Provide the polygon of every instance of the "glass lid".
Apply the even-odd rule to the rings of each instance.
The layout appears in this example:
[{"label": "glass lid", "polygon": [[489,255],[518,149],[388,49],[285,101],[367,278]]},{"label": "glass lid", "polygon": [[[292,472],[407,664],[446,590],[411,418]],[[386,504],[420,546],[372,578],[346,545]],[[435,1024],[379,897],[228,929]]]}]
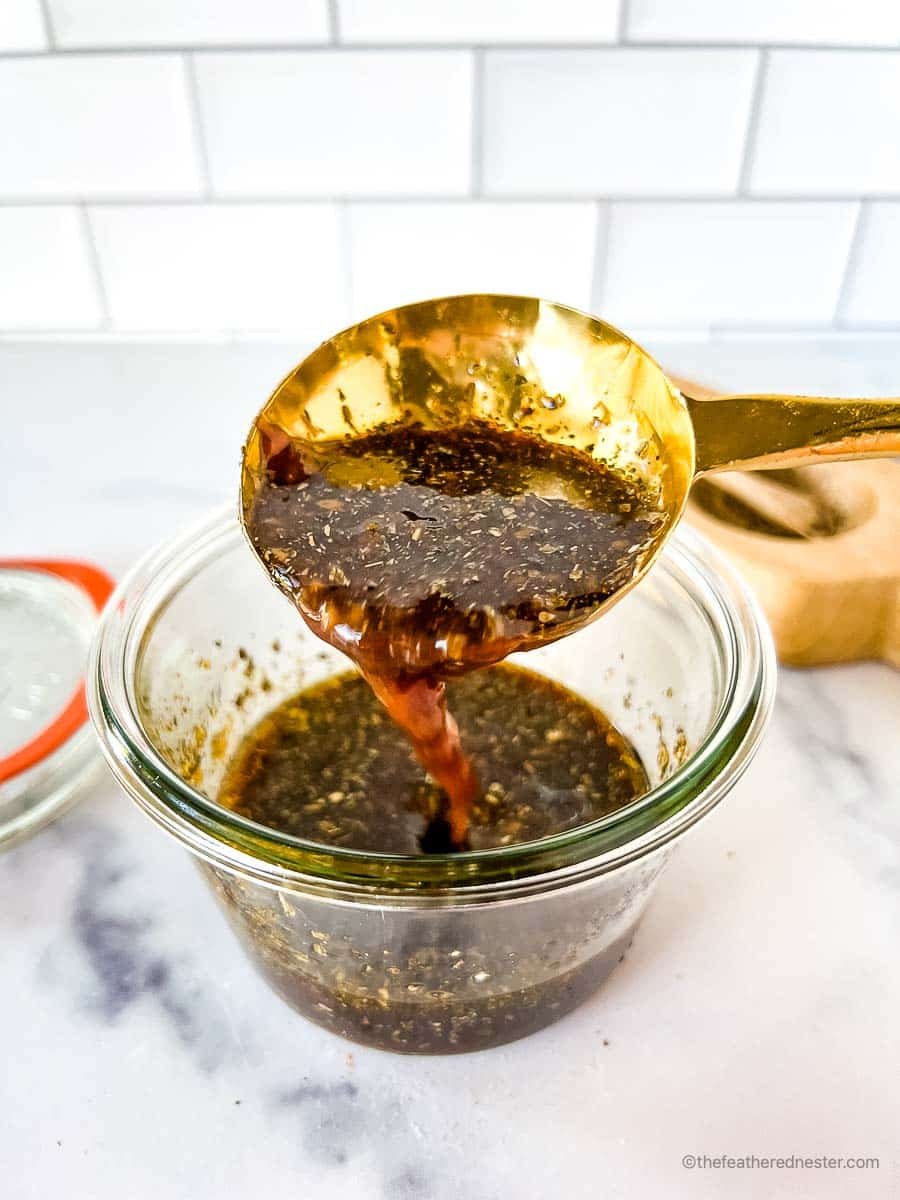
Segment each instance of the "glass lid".
[{"label": "glass lid", "polygon": [[98,767],[97,749],[89,726],[84,694],[84,672],[87,653],[97,616],[113,587],[112,581],[103,571],[86,563],[55,560],[4,560],[0,560],[0,845],[21,839],[57,815],[79,795]]}]

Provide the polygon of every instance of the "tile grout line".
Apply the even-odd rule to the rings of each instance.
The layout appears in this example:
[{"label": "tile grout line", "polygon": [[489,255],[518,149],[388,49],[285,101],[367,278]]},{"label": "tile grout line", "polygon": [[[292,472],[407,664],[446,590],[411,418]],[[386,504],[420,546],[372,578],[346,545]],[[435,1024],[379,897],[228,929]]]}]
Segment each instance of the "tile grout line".
[{"label": "tile grout line", "polygon": [[[0,195],[0,212],[5,207],[56,207],[69,205],[83,199],[93,207],[100,208],[108,206],[142,208],[163,206],[184,207],[213,203],[219,206],[251,205],[311,205],[333,203],[380,205],[466,205],[474,202],[506,205],[535,204],[566,206],[606,201],[636,205],[670,206],[717,204],[727,206],[749,205],[762,208],[772,205],[806,205],[859,204],[860,194],[801,194],[793,193],[740,196],[733,193],[700,193],[679,195],[621,192],[557,194],[520,192],[516,194],[493,193],[476,197],[466,194],[433,193],[388,195],[367,193],[281,194],[274,193],[212,194],[208,197],[182,194],[148,194],[143,196],[104,194],[82,196],[63,193],[54,196],[21,194]],[[865,200],[900,205],[900,192],[866,193]]]},{"label": "tile grout line", "polygon": [[[0,344],[62,342],[157,344],[164,343],[220,345],[226,343],[296,345],[297,332],[290,330],[263,330],[234,328],[227,330],[203,328],[167,328],[111,327],[107,329],[77,329],[67,326],[52,326],[45,328],[26,328],[0,327]],[[680,342],[760,341],[827,340],[839,345],[857,341],[895,345],[900,337],[900,322],[866,321],[838,329],[827,324],[799,323],[787,325],[755,324],[721,324],[676,326],[642,325],[632,327],[642,339],[649,331],[653,337]],[[312,346],[317,335],[309,332]]]},{"label": "tile grout line", "polygon": [[832,317],[832,327],[842,330],[846,328],[845,314],[858,262],[870,212],[870,205],[866,197],[860,197],[843,275]]},{"label": "tile grout line", "polygon": [[621,45],[629,45],[628,33],[629,19],[630,14],[629,7],[630,0],[619,0],[619,9],[617,15],[616,44]]},{"label": "tile grout line", "polygon": [[[358,42],[284,39],[284,41],[235,44],[196,41],[179,44],[151,43],[136,45],[115,43],[78,46],[53,46],[54,57],[160,55],[196,52],[207,52],[225,55],[272,54],[283,52],[327,53],[357,51],[366,53],[399,52],[421,53],[454,51],[462,53],[476,49],[551,54],[561,51],[627,51],[652,50],[677,52],[716,51],[729,50],[737,52],[779,50],[840,55],[857,53],[890,54],[900,58],[900,47],[895,43],[852,44],[749,41],[695,41],[631,40],[621,43],[610,40],[592,40],[557,42],[480,42],[476,40],[452,42]],[[47,51],[10,50],[0,53],[0,58],[47,58]]]},{"label": "tile grout line", "polygon": [[184,55],[184,65],[193,136],[194,147],[202,182],[203,194],[201,198],[202,202],[209,202],[213,197],[212,180],[208,150],[203,122],[196,68],[195,52],[191,51]]},{"label": "tile grout line", "polygon": [[339,12],[338,0],[327,0],[327,7],[326,12],[328,29],[329,43],[335,46],[341,44]]},{"label": "tile grout line", "polygon": [[607,275],[609,242],[612,214],[612,203],[602,200],[597,202],[597,210],[595,218],[595,239],[590,291],[591,311],[595,314],[601,314],[605,298],[605,291]]},{"label": "tile grout line", "polygon": [[[119,208],[156,208],[160,205],[186,206],[213,203],[224,206],[239,204],[336,204],[343,201],[352,204],[473,204],[473,197],[443,192],[422,192],[421,196],[407,192],[393,196],[363,192],[317,193],[274,193],[220,194],[209,198],[173,193],[152,193],[141,196],[102,194],[83,197],[61,192],[52,196],[28,196],[18,193],[0,197],[0,208],[53,208],[57,205],[74,203],[81,198],[99,210],[111,204]],[[773,204],[859,204],[859,194],[840,194],[826,193],[816,196],[792,192],[737,196],[733,193],[698,192],[672,196],[665,192],[579,192],[568,194],[537,192],[520,192],[514,196],[500,192],[474,198],[495,204],[530,204],[565,205],[598,203],[602,200],[614,200],[621,204],[650,204],[675,207],[684,204],[754,205],[761,209]],[[868,192],[864,198],[886,204],[900,204],[900,192]]]},{"label": "tile grout line", "polygon": [[750,195],[749,187],[758,141],[762,107],[762,100],[768,73],[769,53],[767,49],[760,49],[754,77],[749,114],[745,131],[743,150],[736,191],[739,197],[746,198]]},{"label": "tile grout line", "polygon": [[49,0],[38,0],[38,7],[46,38],[49,50],[53,51],[57,51],[56,37],[49,6]]},{"label": "tile grout line", "polygon": [[103,331],[111,331],[113,327],[111,309],[100,257],[88,204],[82,201],[77,206],[92,276],[100,302],[103,316],[100,328]]},{"label": "tile grout line", "polygon": [[344,287],[347,312],[346,316],[348,325],[355,319],[356,310],[355,305],[353,261],[353,242],[350,206],[347,200],[338,200],[337,205],[338,234],[340,247],[340,261]]},{"label": "tile grout line", "polygon": [[471,198],[480,198],[483,194],[483,161],[484,127],[483,114],[485,71],[485,56],[483,50],[477,49],[473,52],[471,108],[471,144],[470,183],[469,193]]}]

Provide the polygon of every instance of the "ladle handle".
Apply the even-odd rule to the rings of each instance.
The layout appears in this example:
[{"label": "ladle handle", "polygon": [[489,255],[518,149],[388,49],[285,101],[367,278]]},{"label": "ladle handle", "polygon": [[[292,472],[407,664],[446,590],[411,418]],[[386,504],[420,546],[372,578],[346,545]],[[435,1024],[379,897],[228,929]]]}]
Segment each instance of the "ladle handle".
[{"label": "ladle handle", "polygon": [[695,399],[685,395],[694,428],[696,451],[696,471],[697,475],[719,470],[795,467],[854,458],[900,455],[900,398],[852,399],[774,395],[751,396],[729,395]]}]

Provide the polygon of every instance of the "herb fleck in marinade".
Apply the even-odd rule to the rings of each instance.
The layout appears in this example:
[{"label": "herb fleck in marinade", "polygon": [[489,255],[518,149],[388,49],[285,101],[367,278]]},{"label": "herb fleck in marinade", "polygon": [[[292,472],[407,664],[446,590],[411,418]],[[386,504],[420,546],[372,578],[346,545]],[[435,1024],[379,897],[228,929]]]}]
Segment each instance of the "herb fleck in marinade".
[{"label": "herb fleck in marinade", "polygon": [[258,492],[248,522],[253,545],[274,578],[326,638],[348,652],[366,671],[391,669],[408,677],[432,671],[445,677],[500,658],[523,643],[555,636],[629,581],[663,523],[659,509],[634,484],[580,452],[486,426],[439,431],[410,428],[326,445],[290,444],[270,459],[268,476]]},{"label": "herb fleck in marinade", "polygon": [[[451,850],[444,819],[444,796],[425,774],[407,743],[395,735],[389,716],[362,679],[348,672],[300,693],[271,712],[247,735],[229,766],[218,800],[257,822],[304,839],[371,851],[405,854]],[[649,788],[647,777],[632,747],[598,711],[566,688],[529,671],[503,664],[452,681],[447,697],[483,789],[472,806],[468,845],[477,850],[527,841],[587,823],[624,806]]]},{"label": "herb fleck in marinade", "polygon": [[[449,841],[457,848],[467,845],[474,806],[482,802],[494,777],[487,755],[467,755],[445,695],[447,680],[574,630],[609,596],[630,582],[662,530],[663,518],[656,503],[633,484],[582,453],[483,425],[472,424],[458,429],[430,430],[414,427],[327,444],[281,441],[272,448],[246,524],[254,547],[275,581],[291,597],[313,631],[352,657],[394,721],[406,731],[419,760],[445,795]],[[328,840],[334,818],[322,816],[316,840]],[[525,822],[516,836],[529,836]]]},{"label": "herb fleck in marinade", "polygon": [[[501,848],[573,829],[620,809],[648,789],[648,779],[633,748],[600,712],[565,687],[499,660],[576,630],[614,592],[631,581],[662,531],[663,519],[653,498],[580,453],[480,424],[454,430],[407,429],[325,445],[261,431],[267,464],[244,522],[260,559],[315,633],[350,656],[362,673],[335,676],[283,702],[249,731],[228,766],[218,799],[238,813],[285,834],[332,846],[401,855]],[[495,1045],[523,1036],[574,1008],[608,976],[627,949],[632,932],[599,906],[594,890],[574,888],[539,905],[450,906],[437,925],[414,912],[398,921],[403,933],[387,938],[384,908],[330,903],[268,888],[207,868],[248,950],[277,991],[312,1020],[359,1042],[405,1052],[457,1052]],[[633,883],[638,892],[652,885],[652,869]]]}]

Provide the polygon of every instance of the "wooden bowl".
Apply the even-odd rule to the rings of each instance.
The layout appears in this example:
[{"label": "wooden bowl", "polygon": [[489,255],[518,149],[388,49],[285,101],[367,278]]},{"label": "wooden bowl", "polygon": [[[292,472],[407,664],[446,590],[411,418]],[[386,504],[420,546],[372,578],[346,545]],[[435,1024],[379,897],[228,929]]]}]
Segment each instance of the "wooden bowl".
[{"label": "wooden bowl", "polygon": [[[900,668],[900,463],[892,461],[837,463],[791,470],[730,473],[699,479],[693,487],[684,517],[733,561],[751,585],[771,625],[780,660],[787,665],[806,666],[877,658]],[[684,388],[694,395],[709,391],[685,380]]]}]

